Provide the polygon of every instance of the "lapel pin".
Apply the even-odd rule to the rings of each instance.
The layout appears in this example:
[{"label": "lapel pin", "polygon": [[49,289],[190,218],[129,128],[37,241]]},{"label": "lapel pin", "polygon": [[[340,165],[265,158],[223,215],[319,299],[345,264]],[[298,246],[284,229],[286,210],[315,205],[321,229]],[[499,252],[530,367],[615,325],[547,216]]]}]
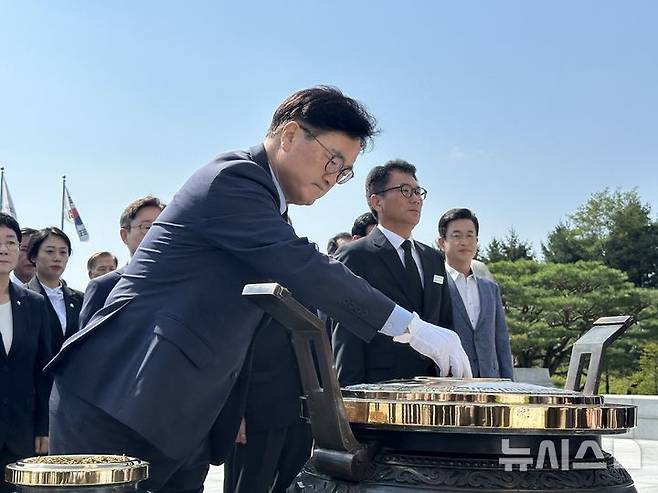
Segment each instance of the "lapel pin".
[{"label": "lapel pin", "polygon": [[71,302],[69,306],[72,308],[74,308],[74,304],[72,303]]},{"label": "lapel pin", "polygon": [[443,284],[444,280],[444,277],[440,275],[435,274],[433,277],[433,282],[439,284]]},{"label": "lapel pin", "polygon": [[16,303],[18,305],[16,306],[21,306],[21,303],[19,299]]}]

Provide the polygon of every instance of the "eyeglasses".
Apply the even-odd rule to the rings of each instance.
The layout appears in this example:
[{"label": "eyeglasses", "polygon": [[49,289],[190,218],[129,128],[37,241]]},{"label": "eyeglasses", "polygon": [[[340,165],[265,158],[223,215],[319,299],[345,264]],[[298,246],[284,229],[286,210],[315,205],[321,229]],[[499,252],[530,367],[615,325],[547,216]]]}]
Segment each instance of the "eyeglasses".
[{"label": "eyeglasses", "polygon": [[0,242],[0,248],[4,247],[9,251],[15,251],[19,250],[20,246],[19,242],[14,240],[9,240],[5,242]]},{"label": "eyeglasses", "polygon": [[137,225],[129,225],[128,229],[132,229],[134,228],[139,229],[141,233],[146,234],[153,224],[149,222],[144,222],[146,223],[141,223]]},{"label": "eyeglasses", "polygon": [[476,241],[477,241],[477,235],[473,233],[468,233],[464,234],[458,233],[454,233],[450,235],[449,235],[447,239],[451,241],[457,242],[461,242],[463,240],[470,243]]},{"label": "eyeglasses", "polygon": [[325,171],[328,173],[337,173],[336,180],[336,184],[344,184],[355,176],[352,167],[345,167],[344,163],[335,161],[340,158],[329,149],[318,139],[314,133],[304,126],[300,124],[298,124],[301,129],[310,136],[331,156],[325,165]]},{"label": "eyeglasses", "polygon": [[414,195],[419,196],[424,201],[427,195],[427,190],[422,187],[417,187],[415,188],[407,184],[404,184],[389,188],[373,193],[376,194],[381,194],[393,190],[399,190],[405,198],[410,198]]}]

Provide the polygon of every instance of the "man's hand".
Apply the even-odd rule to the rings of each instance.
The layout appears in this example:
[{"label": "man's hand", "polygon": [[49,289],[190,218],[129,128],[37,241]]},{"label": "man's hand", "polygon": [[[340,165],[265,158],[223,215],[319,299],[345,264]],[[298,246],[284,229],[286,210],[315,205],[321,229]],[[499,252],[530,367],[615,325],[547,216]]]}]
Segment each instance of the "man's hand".
[{"label": "man's hand", "polygon": [[246,423],[244,417],[243,417],[241,421],[240,427],[235,439],[235,443],[242,444],[244,444],[243,445],[247,443],[246,430]]},{"label": "man's hand", "polygon": [[48,454],[49,448],[49,436],[36,436],[35,439],[35,453],[38,455],[44,455]]},{"label": "man's hand", "polygon": [[409,343],[411,347],[420,353],[431,358],[436,363],[440,370],[440,376],[445,376],[451,371],[453,377],[460,378],[472,378],[472,373],[468,358],[462,346],[458,335],[454,331],[430,324],[420,319],[416,312],[408,328],[408,332],[392,339],[401,343]]}]

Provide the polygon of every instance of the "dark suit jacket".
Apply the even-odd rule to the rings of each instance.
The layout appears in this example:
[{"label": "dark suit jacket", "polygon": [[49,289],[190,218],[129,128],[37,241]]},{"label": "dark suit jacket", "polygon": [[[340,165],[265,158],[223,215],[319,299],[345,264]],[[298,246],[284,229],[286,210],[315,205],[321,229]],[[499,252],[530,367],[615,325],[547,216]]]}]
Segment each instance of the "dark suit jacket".
[{"label": "dark suit jacket", "polygon": [[263,430],[287,427],[300,418],[300,397],[303,393],[296,358],[288,330],[276,321],[272,322],[259,329],[255,338],[252,365],[252,372],[250,377],[245,416],[247,426],[249,430]]},{"label": "dark suit jacket", "polygon": [[480,301],[480,313],[475,329],[472,325],[464,304],[457,288],[452,278],[448,274],[448,285],[451,291],[453,307],[454,330],[459,334],[462,345],[469,358],[474,377],[496,377],[513,378],[513,366],[508,331],[499,287],[495,282],[488,279],[477,277],[477,284]]},{"label": "dark suit jacket", "polygon": [[395,304],[339,263],[318,252],[315,245],[298,236],[281,215],[279,197],[270,173],[265,148],[261,145],[250,150],[226,153],[195,173],[177,193],[148,232],[104,306],[83,329],[68,340],[51,364],[57,383],[139,433],[167,456],[177,459],[189,455],[207,435],[220,410],[231,409],[220,416],[229,444],[245,407],[234,404],[246,395],[243,367],[255,331],[265,317],[261,309],[240,295],[246,283],[276,281],[287,287],[303,304],[316,306],[349,325],[362,338],[369,341],[386,322]]},{"label": "dark suit jacket", "polygon": [[48,317],[50,324],[51,345],[54,355],[58,352],[65,340],[77,332],[79,327],[79,316],[83,301],[84,293],[68,287],[64,282],[62,286],[66,311],[66,322],[67,320],[66,334],[63,333],[62,327],[56,312],[40,282],[35,276],[28,284],[28,288],[33,291],[42,295],[44,298],[48,313]]},{"label": "dark suit jacket", "polygon": [[89,321],[94,314],[103,307],[106,300],[110,292],[118,282],[125,267],[122,267],[90,280],[85,290],[83,302],[79,317],[79,328],[82,329]]},{"label": "dark suit jacket", "polygon": [[[339,379],[342,386],[360,383],[371,383],[390,379],[407,378],[423,375],[437,375],[433,361],[417,352],[408,345],[395,342],[389,337],[378,334],[370,342],[354,337],[348,324],[336,323],[333,330],[332,341]],[[401,306],[411,311],[414,304],[405,285],[404,267],[395,249],[379,229],[375,228],[370,235],[341,247],[335,256],[354,272]],[[446,276],[443,256],[436,250],[416,241],[415,245],[421,259],[424,281],[423,313],[418,314],[425,321],[447,328],[452,328],[452,318],[449,289],[445,281]],[[441,276],[443,283],[435,282],[435,275]]]},{"label": "dark suit jacket", "polygon": [[9,282],[9,290],[13,322],[13,340],[8,356],[5,352],[4,346],[0,346],[0,448],[5,445],[16,455],[21,457],[35,455],[34,437],[48,435],[48,401],[52,379],[41,370],[53,354],[50,347],[49,326],[45,303],[42,296],[22,287]]},{"label": "dark suit jacket", "polygon": [[[94,314],[104,306],[109,294],[120,279],[125,267],[122,267],[91,280],[88,284],[85,293],[83,306],[80,315],[80,329],[84,328]],[[222,422],[218,419],[216,423],[210,431],[209,439],[211,451],[211,462],[215,465],[221,465],[227,457],[230,447],[226,445],[230,435],[235,436],[237,433],[237,426],[230,431],[223,428],[218,424]],[[244,402],[245,396],[238,398],[238,409],[244,407]]]}]

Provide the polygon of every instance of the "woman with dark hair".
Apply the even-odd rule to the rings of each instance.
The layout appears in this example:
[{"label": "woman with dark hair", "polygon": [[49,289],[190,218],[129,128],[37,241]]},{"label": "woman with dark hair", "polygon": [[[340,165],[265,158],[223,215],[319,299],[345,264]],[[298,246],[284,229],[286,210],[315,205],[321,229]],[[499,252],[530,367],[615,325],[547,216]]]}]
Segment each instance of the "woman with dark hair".
[{"label": "woman with dark hair", "polygon": [[[21,232],[16,220],[8,215],[0,213],[0,417],[0,470],[4,471],[5,465],[20,458],[48,453],[48,403],[51,381],[42,369],[51,357],[49,330],[44,297],[10,281],[9,276],[18,263]],[[5,482],[3,474],[0,480],[0,493],[12,491],[11,485]]]},{"label": "woman with dark hair", "polygon": [[68,287],[61,277],[65,270],[72,251],[70,239],[61,229],[54,227],[49,227],[40,230],[32,236],[28,251],[28,258],[36,267],[35,277],[27,284],[30,289],[43,295],[49,312],[52,331],[52,347],[54,352],[58,352],[64,341],[78,330],[79,316],[83,300],[83,293]]}]

